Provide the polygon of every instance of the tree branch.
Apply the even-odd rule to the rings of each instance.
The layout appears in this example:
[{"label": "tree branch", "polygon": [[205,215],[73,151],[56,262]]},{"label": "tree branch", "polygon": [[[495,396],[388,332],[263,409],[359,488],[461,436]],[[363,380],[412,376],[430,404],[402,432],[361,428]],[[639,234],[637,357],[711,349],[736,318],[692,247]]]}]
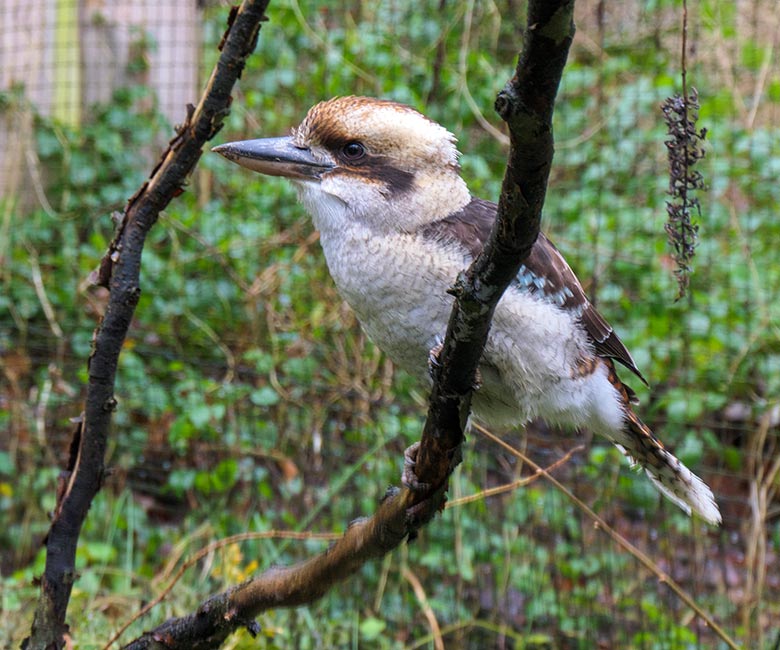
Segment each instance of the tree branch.
[{"label": "tree branch", "polygon": [[223,42],[222,54],[198,108],[188,106],[188,115],[149,179],[129,201],[114,238],[96,276],[96,281],[110,289],[110,300],[102,321],[96,330],[93,350],[88,362],[89,379],[84,414],[74,437],[68,470],[62,477],[55,514],[46,540],[47,554],[40,594],[29,638],[22,645],[26,648],[62,648],[68,628],[65,618],[72,587],[76,578],[75,558],[79,535],[92,501],[102,485],[105,472],[104,461],[111,416],[116,406],[114,387],[118,358],[140,295],[140,271],[141,255],[146,235],[170,200],[183,192],[183,184],[201,155],[203,145],[220,130],[231,101],[230,92],[255,44],[268,0],[246,0],[238,11],[231,13],[231,26]]},{"label": "tree branch", "polygon": [[555,97],[574,32],[572,0],[530,0],[523,50],[514,76],[497,96],[496,109],[509,126],[511,144],[508,165],[499,202],[498,218],[484,251],[458,279],[453,291],[456,299],[434,380],[428,415],[413,470],[420,485],[428,489],[390,491],[373,517],[353,522],[342,538],[323,554],[291,567],[269,569],[261,575],[205,601],[193,615],[169,620],[129,644],[126,649],[167,648],[215,648],[238,627],[247,627],[252,634],[258,630],[254,618],[265,609],[296,606],[316,600],[339,582],[354,574],[367,560],[383,556],[428,522],[443,506],[449,476],[460,460],[460,450],[476,372],[496,304],[526,258],[539,233],[540,220],[553,153],[552,116]]},{"label": "tree branch", "polygon": [[574,0],[538,0],[529,2],[527,25],[523,39],[524,44],[515,73],[498,95],[494,106],[509,127],[510,151],[498,207],[497,219],[484,250],[466,271],[460,275],[453,290],[456,299],[441,352],[421,445],[417,456],[416,475],[421,482],[439,486],[448,465],[457,464],[477,368],[486,342],[495,306],[527,257],[539,233],[542,211],[553,154],[552,118],[555,98],[574,33],[573,12]]}]

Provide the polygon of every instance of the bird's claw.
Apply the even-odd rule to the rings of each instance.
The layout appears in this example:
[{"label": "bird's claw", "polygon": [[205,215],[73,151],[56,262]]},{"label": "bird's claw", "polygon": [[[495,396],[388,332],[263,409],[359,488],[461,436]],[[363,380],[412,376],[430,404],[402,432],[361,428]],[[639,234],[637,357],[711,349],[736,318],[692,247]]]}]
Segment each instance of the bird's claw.
[{"label": "bird's claw", "polygon": [[[429,374],[432,380],[435,379],[436,373],[441,367],[440,356],[443,349],[443,341],[437,338],[437,342],[430,350],[428,356],[428,366]],[[475,372],[474,382],[472,386],[472,391],[478,391],[482,386],[482,376],[478,367]]]},{"label": "bird's claw", "polygon": [[431,378],[433,378],[438,370],[441,366],[439,359],[443,348],[443,341],[437,338],[436,344],[430,349],[428,356],[428,367]]},{"label": "bird's claw", "polygon": [[415,470],[417,455],[420,445],[419,441],[408,447],[404,452],[404,467],[401,479],[403,485],[412,492],[419,493],[429,491],[431,487],[431,484],[419,481],[414,470]]}]

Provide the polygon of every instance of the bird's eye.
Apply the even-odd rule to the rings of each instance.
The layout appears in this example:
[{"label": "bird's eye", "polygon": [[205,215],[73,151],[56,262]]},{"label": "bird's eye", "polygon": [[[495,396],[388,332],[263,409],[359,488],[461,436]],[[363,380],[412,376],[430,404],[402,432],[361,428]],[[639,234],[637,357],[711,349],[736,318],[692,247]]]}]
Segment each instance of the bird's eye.
[{"label": "bird's eye", "polygon": [[366,149],[362,143],[355,141],[350,141],[342,147],[342,153],[345,159],[349,161],[357,161],[366,155]]}]

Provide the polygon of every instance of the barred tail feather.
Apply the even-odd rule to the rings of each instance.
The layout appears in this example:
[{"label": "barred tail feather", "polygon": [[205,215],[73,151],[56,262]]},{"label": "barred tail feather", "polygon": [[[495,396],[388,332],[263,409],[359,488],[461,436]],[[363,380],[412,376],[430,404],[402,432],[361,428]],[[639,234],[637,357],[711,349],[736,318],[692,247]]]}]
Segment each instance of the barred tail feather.
[{"label": "barred tail feather", "polygon": [[626,414],[626,426],[620,441],[616,446],[628,457],[632,464],[642,467],[657,489],[689,515],[694,512],[711,525],[720,525],[721,515],[711,490],[701,479],[690,471],[683,463],[667,450],[647,426],[633,412],[629,411]]}]

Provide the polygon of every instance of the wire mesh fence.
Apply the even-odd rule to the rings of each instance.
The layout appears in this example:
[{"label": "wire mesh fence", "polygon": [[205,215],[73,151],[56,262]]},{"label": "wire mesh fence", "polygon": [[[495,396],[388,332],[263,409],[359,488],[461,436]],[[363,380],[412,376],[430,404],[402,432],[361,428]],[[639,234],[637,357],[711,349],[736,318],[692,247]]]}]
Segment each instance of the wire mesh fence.
[{"label": "wire mesh fence", "polygon": [[[669,176],[660,103],[680,89],[680,8],[674,3],[578,3],[578,31],[555,112],[556,158],[545,210],[545,226],[653,385],[639,391],[643,417],[713,488],[725,518],[721,530],[707,530],[660,503],[643,478],[627,471],[619,454],[580,431],[576,436],[538,422],[505,437],[545,466],[579,443],[586,446],[555,474],[698,599],[748,648],[777,648],[780,605],[778,486],[780,267],[777,263],[780,76],[776,54],[779,19],[772,2],[759,0],[729,4],[689,2],[688,82],[701,96],[700,127],[707,127],[698,244],[689,294],[677,303],[673,257],[664,233]],[[398,473],[396,457],[417,432],[423,392],[372,349],[331,285],[315,240],[288,190],[254,182],[205,158],[182,207],[170,206],[145,253],[148,288],[122,359],[109,495],[94,515],[114,537],[87,530],[87,550],[126,535],[127,595],[149,597],[139,575],[162,570],[153,557],[166,534],[146,529],[161,524],[186,539],[205,520],[221,535],[240,527],[281,527],[297,521],[334,529],[366,511]],[[201,8],[196,2],[6,2],[0,8],[0,248],[3,290],[0,307],[0,507],[7,522],[0,559],[8,594],[23,594],[24,570],[32,573],[69,435],[67,419],[78,414],[90,335],[106,299],[86,282],[111,236],[111,217],[143,179],[156,146],[196,99],[224,23],[225,7]],[[318,631],[335,646],[353,631],[342,619],[346,597],[360,610],[357,636],[371,637],[365,621],[381,619],[390,636],[375,647],[412,647],[427,635],[425,618],[397,563],[414,562],[452,647],[656,648],[726,647],[652,574],[616,547],[566,498],[539,481],[515,493],[451,511],[401,557],[371,570],[317,608],[339,633]],[[238,137],[283,134],[316,101],[339,93],[381,95],[414,104],[458,135],[464,175],[476,195],[495,199],[505,154],[499,123],[489,112],[495,92],[515,64],[517,2],[274,4],[254,61],[245,73],[227,128]],[[474,434],[452,496],[512,481],[527,468]],[[293,616],[283,620],[289,644],[313,638],[310,624]],[[92,601],[115,585],[90,557]],[[304,552],[257,547],[262,562],[291,561]],[[15,620],[30,601],[7,596],[0,619]],[[236,522],[213,524],[215,507],[233,514]],[[200,595],[231,581],[227,568]]]}]

